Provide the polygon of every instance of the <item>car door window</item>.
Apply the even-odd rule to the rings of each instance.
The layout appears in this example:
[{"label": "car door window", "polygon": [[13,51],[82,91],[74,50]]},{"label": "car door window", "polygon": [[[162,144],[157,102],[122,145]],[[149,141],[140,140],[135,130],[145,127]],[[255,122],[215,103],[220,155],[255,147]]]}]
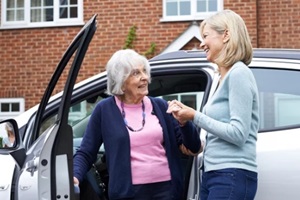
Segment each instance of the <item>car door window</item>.
[{"label": "car door window", "polygon": [[179,93],[168,95],[161,96],[161,98],[165,99],[166,101],[170,101],[175,99],[192,108],[196,110],[200,110],[200,106],[201,108],[204,92],[205,91],[200,91],[198,92],[187,92]]},{"label": "car door window", "polygon": [[[84,120],[89,116],[90,116],[96,104],[104,98],[100,96],[96,96],[88,99],[83,99],[83,100],[75,104],[70,107],[69,112],[68,124],[72,127]],[[41,134],[55,122],[57,118],[57,113],[55,113],[55,114],[49,117],[45,120],[42,123],[40,133]],[[73,133],[74,137],[82,137],[84,133],[77,130],[75,136]],[[79,127],[79,126],[76,128],[82,129],[86,128],[84,127]]]},{"label": "car door window", "polygon": [[267,131],[285,128],[290,127],[300,127],[300,87],[299,89],[300,81],[300,72],[295,70],[274,69],[256,68],[252,68],[252,70],[256,79],[259,91],[260,107],[260,131]]}]

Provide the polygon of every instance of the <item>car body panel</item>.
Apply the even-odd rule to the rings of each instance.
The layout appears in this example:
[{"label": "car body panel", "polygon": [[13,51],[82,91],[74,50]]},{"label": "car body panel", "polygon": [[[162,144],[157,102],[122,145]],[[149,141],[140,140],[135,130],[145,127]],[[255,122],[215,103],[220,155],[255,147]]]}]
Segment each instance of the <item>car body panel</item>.
[{"label": "car body panel", "polygon": [[0,153],[0,158],[1,162],[0,167],[0,199],[11,199],[11,192],[10,192],[12,189],[12,179],[14,175],[15,162],[12,156],[8,154],[4,155],[1,155]]},{"label": "car body panel", "polygon": [[300,147],[299,143],[300,139],[300,128],[286,130],[282,131],[266,132],[259,134],[257,144],[257,162],[259,163],[258,168],[259,173],[258,176],[258,191],[255,199],[262,199],[260,200],[269,199],[272,197],[277,200],[284,199],[294,200],[300,199],[300,195],[299,191],[300,185],[300,175],[299,171],[300,167]]}]

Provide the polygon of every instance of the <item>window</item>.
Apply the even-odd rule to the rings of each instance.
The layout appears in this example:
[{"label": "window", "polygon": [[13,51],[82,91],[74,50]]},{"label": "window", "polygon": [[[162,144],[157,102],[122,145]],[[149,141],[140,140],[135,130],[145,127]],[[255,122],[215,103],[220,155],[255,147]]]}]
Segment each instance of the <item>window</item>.
[{"label": "window", "polygon": [[22,98],[1,98],[0,101],[0,121],[5,119],[12,118],[17,116],[23,112],[24,112],[24,99]]},{"label": "window", "polygon": [[[71,106],[69,111],[69,115],[68,124],[73,127],[74,126],[82,121],[85,121],[86,118],[90,116],[96,104],[104,98],[96,95],[95,98],[85,99],[76,104]],[[53,115],[49,117],[42,123],[40,133],[41,134],[48,128],[54,124],[57,119],[57,112],[55,112],[54,115]],[[73,134],[81,134],[81,138],[83,133],[83,132],[76,133],[79,131],[74,131],[77,132]],[[85,131],[81,129],[80,129],[80,131]],[[86,126],[86,122],[84,122],[85,124]]]},{"label": "window", "polygon": [[196,20],[200,20],[205,18],[214,13],[223,9],[223,0],[163,0],[163,17],[162,21],[177,21]]},{"label": "window", "polygon": [[1,28],[21,28],[36,27],[57,26],[80,25],[84,24],[83,19],[83,0],[1,0],[2,10],[2,23]]},{"label": "window", "polygon": [[175,99],[190,107],[191,107],[197,110],[201,110],[200,109],[202,103],[204,92],[205,91],[200,91],[202,92],[191,92],[174,94],[170,95],[165,95],[161,97],[167,101],[170,101]]},{"label": "window", "polygon": [[300,126],[300,91],[298,86],[300,83],[300,72],[291,70],[265,69],[252,69],[256,79],[259,91],[260,107],[260,130],[270,130],[279,129],[288,126]]}]

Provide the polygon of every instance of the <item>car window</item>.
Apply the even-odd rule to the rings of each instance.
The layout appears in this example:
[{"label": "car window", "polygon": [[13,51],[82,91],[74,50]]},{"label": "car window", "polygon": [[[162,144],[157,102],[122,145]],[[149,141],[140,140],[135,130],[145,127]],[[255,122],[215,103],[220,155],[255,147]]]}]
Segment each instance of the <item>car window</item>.
[{"label": "car window", "polygon": [[[85,99],[71,106],[69,110],[69,115],[68,124],[72,127],[81,122],[85,120],[90,115],[94,108],[97,103],[103,99],[103,97],[97,95],[97,96],[87,99]],[[42,122],[40,133],[40,135],[52,125],[53,125],[57,118],[57,114],[53,115]],[[78,130],[74,136],[75,137],[82,137],[83,133]],[[83,132],[86,125],[85,123],[84,125],[78,126]]]},{"label": "car window", "polygon": [[204,91],[200,91],[198,92],[190,92],[176,93],[168,95],[160,96],[162,98],[166,100],[166,101],[170,101],[175,99],[190,107],[191,107],[199,111],[202,104],[203,99]]},{"label": "car window", "polygon": [[252,68],[252,70],[256,79],[259,91],[260,107],[260,131],[267,131],[285,128],[290,127],[300,126],[300,72],[295,70],[272,69],[258,68]]}]

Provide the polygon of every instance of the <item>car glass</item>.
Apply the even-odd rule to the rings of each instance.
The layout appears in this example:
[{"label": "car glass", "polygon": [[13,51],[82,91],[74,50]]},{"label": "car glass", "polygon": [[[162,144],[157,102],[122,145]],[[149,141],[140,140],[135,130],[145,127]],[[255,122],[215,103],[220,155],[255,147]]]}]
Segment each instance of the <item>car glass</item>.
[{"label": "car glass", "polygon": [[[90,99],[81,101],[80,102],[75,104],[70,107],[69,112],[68,124],[72,127],[79,123],[87,117],[90,116],[95,106],[99,101],[103,99],[103,97],[97,96],[96,95],[95,100],[91,101]],[[57,118],[57,113],[54,114],[56,115],[53,115],[44,120],[41,126],[40,133],[40,135],[48,128],[55,123],[55,122]],[[82,135],[78,135],[79,133],[74,137],[82,137],[83,133],[80,134]]]},{"label": "car glass", "polygon": [[252,68],[252,70],[256,79],[259,91],[260,107],[260,131],[273,130],[279,129],[288,126],[293,127],[300,126],[300,88],[298,87],[300,84],[300,72],[295,70],[272,69],[258,68]]}]

